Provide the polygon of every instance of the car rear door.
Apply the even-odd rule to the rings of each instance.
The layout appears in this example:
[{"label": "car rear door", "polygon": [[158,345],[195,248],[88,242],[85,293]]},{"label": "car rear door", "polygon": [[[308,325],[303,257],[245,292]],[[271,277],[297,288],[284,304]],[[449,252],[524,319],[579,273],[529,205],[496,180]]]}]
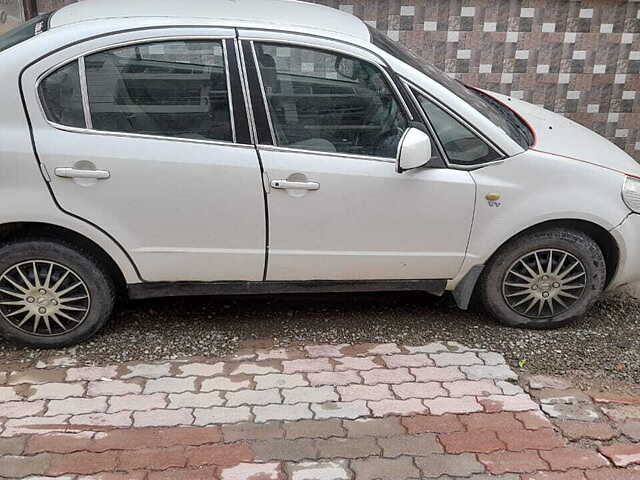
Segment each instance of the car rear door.
[{"label": "car rear door", "polygon": [[133,259],[145,281],[263,280],[266,237],[264,194],[258,158],[251,141],[238,64],[234,29],[169,28],[137,31],[92,39],[49,55],[23,72],[22,84],[38,156],[60,209],[99,227],[121,244]]},{"label": "car rear door", "polygon": [[355,46],[316,37],[270,32],[241,30],[242,50],[247,70],[260,157],[270,186],[268,194],[269,238],[267,280],[353,280],[450,279],[457,273],[464,259],[474,211],[475,186],[469,172],[444,168],[426,168],[398,174],[395,169],[395,158],[399,141],[410,121],[421,122],[399,94],[382,61],[375,55]]}]

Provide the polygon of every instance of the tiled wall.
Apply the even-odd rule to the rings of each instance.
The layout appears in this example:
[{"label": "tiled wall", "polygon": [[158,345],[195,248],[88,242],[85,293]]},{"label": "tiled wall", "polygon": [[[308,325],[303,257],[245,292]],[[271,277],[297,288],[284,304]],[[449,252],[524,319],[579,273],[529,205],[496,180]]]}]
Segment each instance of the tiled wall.
[{"label": "tiled wall", "polygon": [[[515,96],[563,114],[608,137],[640,161],[640,27],[640,2],[620,0],[521,0],[311,0],[353,13],[403,43],[441,68],[468,83]],[[40,0],[40,10],[44,11],[70,2],[70,0]]]}]

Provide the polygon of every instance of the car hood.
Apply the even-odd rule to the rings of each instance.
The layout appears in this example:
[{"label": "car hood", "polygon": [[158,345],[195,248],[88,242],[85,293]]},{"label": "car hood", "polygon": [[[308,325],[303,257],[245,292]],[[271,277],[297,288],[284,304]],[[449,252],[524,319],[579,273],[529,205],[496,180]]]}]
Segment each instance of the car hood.
[{"label": "car hood", "polygon": [[558,114],[529,103],[516,99],[492,92],[485,92],[489,95],[506,105],[518,114],[535,132],[536,140],[531,149],[597,165],[606,168],[618,171],[622,173],[640,176],[640,165],[630,156],[610,141],[589,129]]}]

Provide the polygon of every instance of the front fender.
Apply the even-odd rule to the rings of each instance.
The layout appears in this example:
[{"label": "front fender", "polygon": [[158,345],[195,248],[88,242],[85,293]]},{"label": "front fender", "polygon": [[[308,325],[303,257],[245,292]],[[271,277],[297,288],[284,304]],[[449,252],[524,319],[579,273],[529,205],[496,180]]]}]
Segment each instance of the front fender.
[{"label": "front fender", "polygon": [[460,273],[447,286],[452,290],[464,278],[474,265],[483,265],[507,241],[525,230],[548,221],[577,220],[589,222],[610,231],[620,224],[630,212],[620,197],[625,176],[617,172],[594,165],[539,152],[529,150],[503,162],[473,171],[472,176],[477,185],[476,209],[467,254]]}]

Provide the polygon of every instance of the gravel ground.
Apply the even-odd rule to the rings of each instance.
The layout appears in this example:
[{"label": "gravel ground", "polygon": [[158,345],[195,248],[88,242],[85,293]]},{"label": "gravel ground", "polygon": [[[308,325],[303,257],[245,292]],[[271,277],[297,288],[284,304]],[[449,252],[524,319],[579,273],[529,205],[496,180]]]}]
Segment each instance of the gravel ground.
[{"label": "gravel ground", "polygon": [[631,299],[609,298],[598,303],[585,319],[574,325],[553,331],[532,331],[509,328],[497,324],[480,309],[470,312],[458,311],[450,296],[439,298],[419,293],[379,293],[374,294],[337,294],[183,298],[133,302],[119,306],[112,324],[89,343],[61,351],[43,351],[21,348],[0,339],[0,365],[11,368],[54,356],[70,356],[82,363],[106,364],[125,361],[173,359],[195,356],[221,356],[235,351],[247,344],[263,343],[267,346],[284,346],[302,342],[325,343],[396,342],[409,345],[451,340],[471,346],[503,352],[512,366],[528,372],[569,375],[597,383],[604,380],[640,385],[640,302]]}]

